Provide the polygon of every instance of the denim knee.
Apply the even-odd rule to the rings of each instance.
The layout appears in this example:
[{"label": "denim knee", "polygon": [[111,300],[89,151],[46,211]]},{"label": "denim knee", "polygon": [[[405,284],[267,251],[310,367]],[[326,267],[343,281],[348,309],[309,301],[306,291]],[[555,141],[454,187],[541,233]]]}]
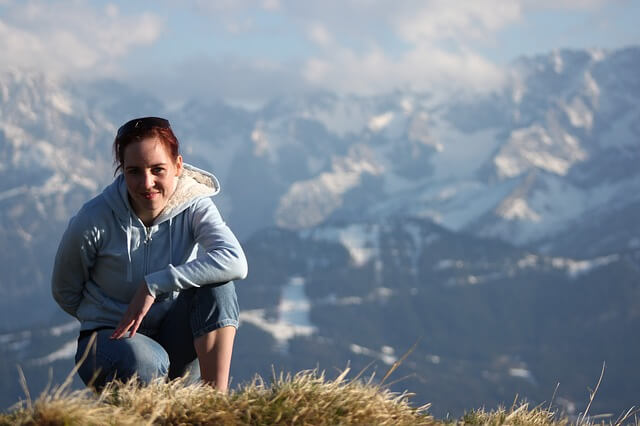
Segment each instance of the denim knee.
[{"label": "denim knee", "polygon": [[239,322],[239,308],[234,283],[230,281],[226,283],[218,285],[209,285],[194,289],[195,293],[193,297],[190,320],[193,337],[196,338],[206,333],[223,327],[230,326],[238,328]]},{"label": "denim knee", "polygon": [[[94,343],[89,350],[83,363],[79,366],[78,373],[85,384],[100,389],[114,379],[125,381],[136,375],[142,384],[148,384],[153,380],[167,375],[169,367],[169,358],[162,346],[149,337],[138,333],[132,338],[125,338],[114,340],[109,338],[113,331],[112,329],[99,330]],[[91,339],[89,335],[79,339],[75,360],[77,364],[81,359]]]}]

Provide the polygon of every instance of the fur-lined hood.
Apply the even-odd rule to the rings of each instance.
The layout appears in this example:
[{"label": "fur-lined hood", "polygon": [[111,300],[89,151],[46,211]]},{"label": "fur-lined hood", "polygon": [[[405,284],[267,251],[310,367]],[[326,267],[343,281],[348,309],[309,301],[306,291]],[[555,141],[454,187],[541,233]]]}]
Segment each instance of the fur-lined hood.
[{"label": "fur-lined hood", "polygon": [[[210,197],[217,194],[220,190],[220,184],[216,177],[210,173],[185,163],[183,166],[183,171],[177,181],[176,189],[162,212],[155,220],[153,224],[157,225],[176,216],[197,200],[204,197]],[[120,174],[111,185],[104,189],[103,195],[108,204],[120,219],[128,221],[131,215],[135,214],[129,202],[126,184],[123,174]]]}]

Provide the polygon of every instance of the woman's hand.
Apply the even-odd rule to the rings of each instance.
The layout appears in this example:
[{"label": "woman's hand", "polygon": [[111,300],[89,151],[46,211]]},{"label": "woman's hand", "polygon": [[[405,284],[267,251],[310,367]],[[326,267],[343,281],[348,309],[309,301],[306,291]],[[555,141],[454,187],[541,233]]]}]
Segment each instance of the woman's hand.
[{"label": "woman's hand", "polygon": [[127,331],[130,331],[129,337],[132,338],[136,333],[143,319],[156,299],[149,293],[146,283],[144,281],[138,288],[125,313],[114,332],[110,337],[112,339],[120,339],[125,335]]}]

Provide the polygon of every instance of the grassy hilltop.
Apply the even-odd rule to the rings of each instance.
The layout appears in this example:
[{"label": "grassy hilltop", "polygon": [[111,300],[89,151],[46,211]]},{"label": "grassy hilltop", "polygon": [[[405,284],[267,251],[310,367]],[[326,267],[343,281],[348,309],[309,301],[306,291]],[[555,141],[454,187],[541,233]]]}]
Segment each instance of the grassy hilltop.
[{"label": "grassy hilltop", "polygon": [[[303,424],[318,425],[356,424],[373,425],[432,425],[455,424],[565,425],[570,423],[568,419],[541,407],[531,408],[525,403],[489,412],[478,410],[468,412],[463,418],[438,420],[428,414],[428,406],[412,407],[409,403],[410,393],[396,394],[370,380],[345,380],[348,369],[331,381],[315,371],[300,372],[294,376],[282,374],[267,385],[260,377],[227,395],[222,394],[205,385],[185,386],[182,381],[158,382],[146,387],[139,387],[133,382],[111,386],[98,395],[88,390],[70,392],[66,390],[66,384],[44,393],[34,401],[23,401],[7,413],[0,414],[0,425],[132,425],[147,424],[170,425],[196,424],[241,425]],[[638,423],[630,414],[609,424]],[[573,424],[594,424],[587,418],[578,418]]]}]

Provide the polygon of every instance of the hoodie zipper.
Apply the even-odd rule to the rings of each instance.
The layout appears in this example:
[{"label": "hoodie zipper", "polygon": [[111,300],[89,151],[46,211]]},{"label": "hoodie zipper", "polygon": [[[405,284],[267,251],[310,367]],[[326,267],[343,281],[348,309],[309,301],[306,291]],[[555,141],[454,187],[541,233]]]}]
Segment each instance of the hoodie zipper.
[{"label": "hoodie zipper", "polygon": [[151,243],[152,239],[151,234],[151,227],[145,227],[144,254],[144,275],[147,275],[149,270]]}]

